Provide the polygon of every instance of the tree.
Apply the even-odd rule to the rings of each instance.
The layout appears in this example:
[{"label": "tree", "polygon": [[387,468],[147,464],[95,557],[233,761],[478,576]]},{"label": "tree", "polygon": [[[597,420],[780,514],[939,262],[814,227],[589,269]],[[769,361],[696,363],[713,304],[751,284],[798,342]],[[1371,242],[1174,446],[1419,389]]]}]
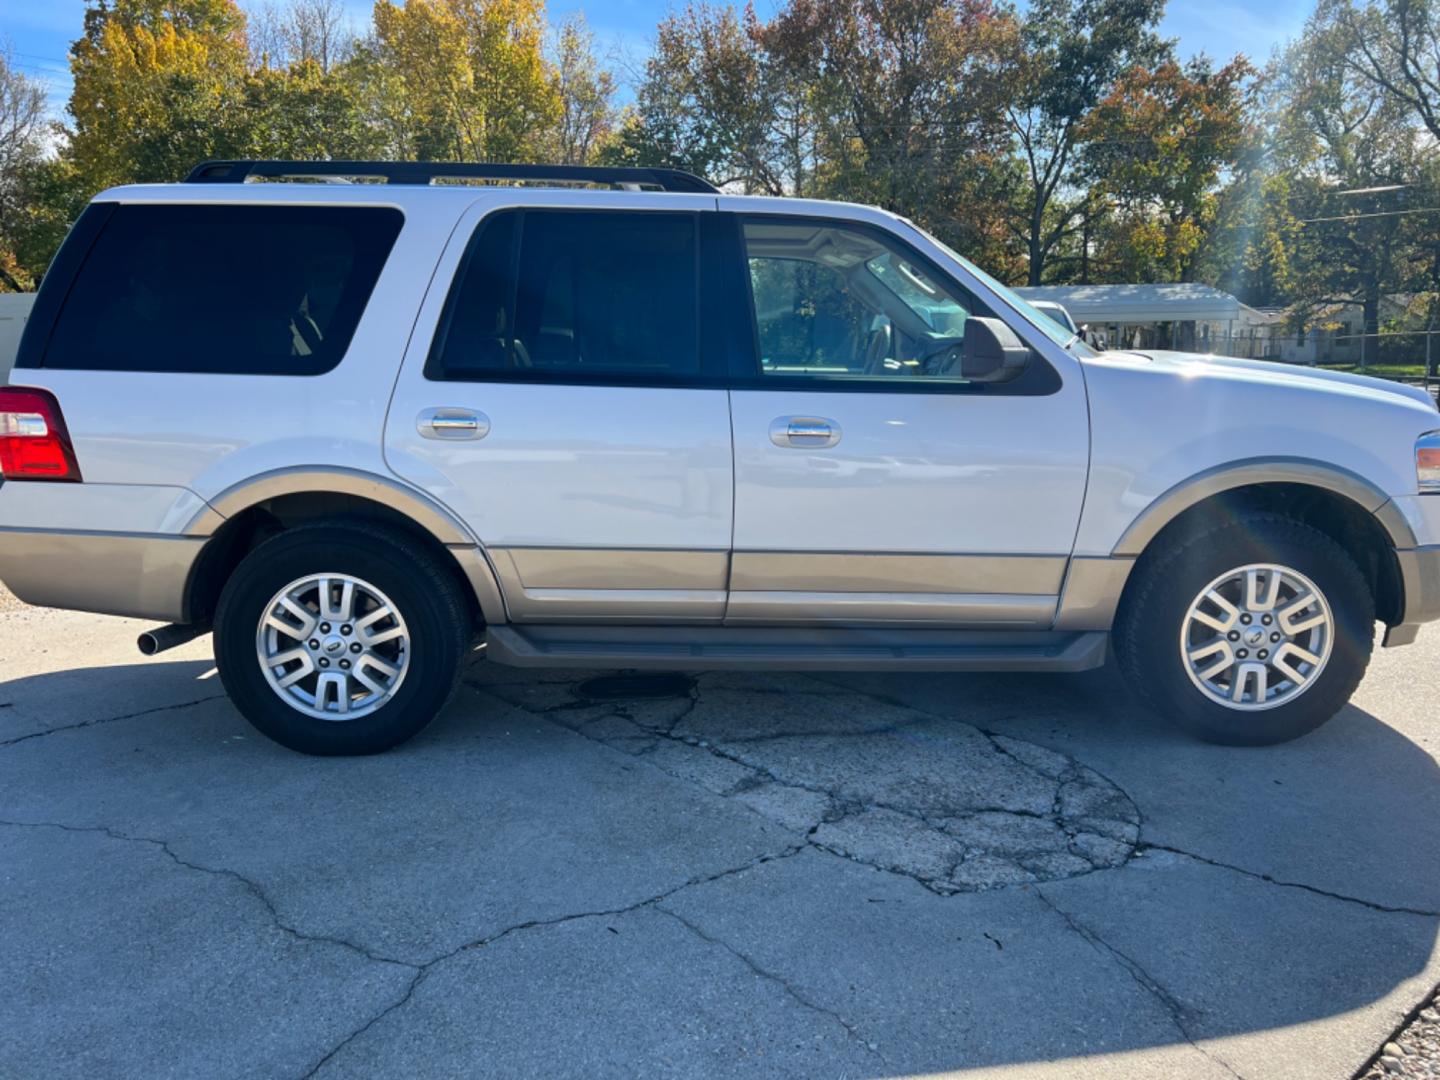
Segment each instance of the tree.
[{"label": "tree", "polygon": [[672,12],[659,24],[654,52],[647,62],[634,107],[609,158],[618,162],[679,167],[713,178],[717,183],[772,195],[801,193],[810,176],[804,142],[810,131],[800,91],[765,51],[764,31],[751,8],[740,14],[733,8],[693,2],[680,12]]},{"label": "tree", "polygon": [[247,34],[253,68],[286,68],[309,61],[315,63],[326,76],[352,54],[356,41],[347,19],[344,4],[339,0],[289,0],[288,6],[280,7],[268,2],[249,18]]},{"label": "tree", "polygon": [[581,14],[575,14],[562,23],[556,36],[554,66],[559,112],[555,135],[557,160],[563,164],[588,164],[614,129],[617,114],[614,103],[616,88],[614,75],[600,66],[594,51],[594,35]]},{"label": "tree", "polygon": [[1082,124],[1101,99],[1111,92],[1120,76],[1133,68],[1151,68],[1168,57],[1170,47],[1152,31],[1163,9],[1163,0],[1036,0],[1029,7],[1012,61],[1015,67],[1015,95],[1005,110],[1021,166],[1010,195],[1009,220],[1011,232],[1025,247],[1028,285],[1043,283],[1048,260],[1057,247],[1080,233],[1095,204],[1079,179]]},{"label": "tree", "polygon": [[356,82],[368,119],[381,131],[389,151],[397,156],[429,160],[513,161],[536,155],[559,112],[558,94],[543,54],[544,12],[542,0],[410,0],[402,7],[388,0],[377,0],[372,35],[358,47],[348,73]]},{"label": "tree", "polygon": [[247,116],[244,155],[259,158],[308,160],[339,159],[364,159],[383,155],[384,149],[380,134],[364,122],[357,86],[337,69],[327,73],[317,59],[300,60],[283,70],[263,66],[249,74],[244,86],[243,103]]},{"label": "tree", "polygon": [[1304,325],[1338,303],[1357,303],[1362,307],[1363,363],[1374,358],[1383,296],[1426,286],[1435,253],[1433,231],[1424,214],[1408,214],[1392,197],[1407,190],[1411,181],[1435,173],[1434,148],[1419,137],[1409,108],[1356,68],[1349,28],[1324,7],[1308,22],[1303,36],[1274,67],[1273,137],[1276,145],[1276,170],[1290,176],[1281,227],[1288,236],[1286,255],[1297,321]]},{"label": "tree", "polygon": [[792,85],[801,86],[814,117],[817,164],[814,191],[877,204],[927,224],[956,246],[975,252],[993,247],[998,213],[992,195],[995,175],[1002,167],[1007,141],[1003,104],[1012,91],[1002,59],[1010,54],[1016,29],[1013,18],[985,0],[791,0],[757,36]]},{"label": "tree", "polygon": [[1434,139],[1440,139],[1440,11],[1431,0],[1373,0],[1358,6],[1351,0],[1322,0],[1315,16],[1317,23],[1331,27],[1347,69],[1414,115]]},{"label": "tree", "polygon": [[0,291],[21,291],[33,285],[33,278],[16,253],[17,235],[21,227],[21,219],[27,212],[28,178],[41,161],[45,118],[45,96],[43,87],[15,67],[8,48],[0,47]]},{"label": "tree", "polygon": [[231,0],[116,0],[112,5],[102,1],[87,11],[84,36],[70,47],[74,87],[68,108],[73,121],[66,155],[90,193],[121,182],[178,180],[203,158],[238,156],[245,148],[247,120],[242,96],[247,58],[243,16]]},{"label": "tree", "polygon": [[1076,127],[1076,136],[1083,146],[1084,170],[1094,182],[1093,193],[1112,209],[1112,224],[1105,241],[1111,273],[1123,281],[1192,281],[1196,258],[1218,213],[1217,187],[1222,173],[1234,167],[1245,141],[1247,101],[1246,84],[1255,74],[1248,61],[1239,56],[1217,72],[1203,55],[1183,66],[1171,58],[1153,69],[1131,68]]}]

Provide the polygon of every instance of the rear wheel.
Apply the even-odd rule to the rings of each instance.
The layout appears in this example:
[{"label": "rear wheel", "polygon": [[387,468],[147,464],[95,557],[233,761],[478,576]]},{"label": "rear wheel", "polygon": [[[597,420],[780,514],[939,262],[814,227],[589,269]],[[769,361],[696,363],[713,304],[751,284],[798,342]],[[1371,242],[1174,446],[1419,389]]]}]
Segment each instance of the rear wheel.
[{"label": "rear wheel", "polygon": [[1321,725],[1345,705],[1364,673],[1372,648],[1374,604],[1364,577],[1344,549],[1318,529],[1274,515],[1256,513],[1201,533],[1186,535],[1143,557],[1117,617],[1115,646],[1125,676],[1155,710],[1202,740],[1233,745],[1267,745],[1295,738]]},{"label": "rear wheel", "polygon": [[365,522],[300,526],[263,543],[239,565],[222,592],[215,619],[215,654],[222,681],[235,704],[257,729],[286,747],[309,754],[348,755],[381,752],[415,735],[439,712],[453,691],[470,633],[469,612],[450,574],[429,551],[398,530]]}]

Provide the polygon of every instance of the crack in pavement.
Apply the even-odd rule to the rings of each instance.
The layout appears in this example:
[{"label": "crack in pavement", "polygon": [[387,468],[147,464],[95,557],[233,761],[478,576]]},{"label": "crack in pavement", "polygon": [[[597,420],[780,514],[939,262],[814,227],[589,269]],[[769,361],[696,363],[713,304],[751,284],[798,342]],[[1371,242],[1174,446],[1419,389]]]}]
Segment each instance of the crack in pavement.
[{"label": "crack in pavement", "polygon": [[[1277,887],[1296,889],[1343,902],[1352,903],[1380,913],[1417,915],[1423,917],[1440,918],[1440,910],[1387,905],[1346,894],[1338,893],[1305,883],[1281,879],[1260,871],[1252,870],[1168,845],[1143,840],[1145,821],[1140,804],[1131,798],[1139,817],[1140,836],[1134,850],[1121,867],[1151,851],[1162,851],[1246,876]],[[893,707],[907,709],[940,719],[953,719],[881,693],[850,688],[851,692]],[[1034,768],[1018,757],[997,740],[1001,738],[1025,741],[986,729],[978,728],[995,746],[998,751],[1017,760],[1020,764]],[[828,686],[845,687],[845,683],[836,683],[806,672],[804,677]],[[1092,766],[1085,765],[1090,769],[1130,797],[1119,784]]]},{"label": "crack in pavement", "polygon": [[228,696],[222,692],[186,702],[164,705],[116,716],[91,719],[47,729],[0,741],[0,748],[11,746],[24,742],[62,732],[87,728],[141,717],[165,711],[187,709],[204,703],[221,699]]},{"label": "crack in pavement", "polygon": [[309,1080],[348,1045],[386,1017],[408,1003],[422,982],[436,966],[465,952],[487,947],[512,934],[534,929],[542,929],[584,919],[613,917],[651,907],[673,916],[672,912],[659,907],[662,901],[686,889],[742,873],[766,863],[792,857],[806,847],[802,844],[796,844],[776,852],[763,853],[740,865],[703,875],[696,875],[670,888],[629,905],[613,908],[573,913],[513,924],[487,936],[466,942],[415,967],[415,973],[403,994],[345,1037],[322,1056],[317,1063],[303,1074],[300,1080]]},{"label": "crack in pavement", "polygon": [[1137,847],[1135,857],[1139,857],[1149,851],[1164,852],[1239,874],[1277,887],[1295,889],[1342,902],[1358,905],[1379,913],[1411,915],[1432,918],[1440,918],[1440,910],[1430,910],[1401,906],[1391,906],[1349,895],[1331,891],[1305,883],[1280,879],[1268,874],[1221,861],[1168,845],[1141,842]]},{"label": "crack in pavement", "polygon": [[1173,1026],[1193,1049],[1223,1068],[1238,1080],[1244,1080],[1243,1076],[1225,1060],[1202,1046],[1191,1033],[1186,1023],[1187,1011],[1182,1003],[1130,956],[1108,942],[1090,927],[1057,905],[1040,887],[1033,890],[1035,895],[1098,953],[1109,956],[1112,961],[1128,973],[1135,983],[1158,1002],[1167,1014]]},{"label": "crack in pavement", "polygon": [[839,1013],[808,998],[783,977],[763,967],[750,957],[726,941],[703,930],[695,923],[660,903],[656,903],[655,909],[671,917],[703,941],[720,947],[735,957],[757,976],[777,985],[789,996],[803,1007],[831,1019],[842,1027],[850,1038],[889,1068],[890,1064],[875,1042],[866,1039]]},{"label": "crack in pavement", "polygon": [[233,869],[204,866],[181,857],[166,840],[128,834],[106,826],[80,826],[55,822],[31,822],[0,820],[0,827],[39,829],[55,829],[67,832],[102,835],[116,841],[151,846],[159,850],[177,865],[189,870],[238,882],[259,901],[266,911],[273,926],[283,933],[299,941],[312,944],[329,944],[346,948],[373,962],[411,968],[418,967],[412,962],[380,954],[357,943],[340,937],[307,933],[284,921],[275,903],[257,882]]},{"label": "crack in pavement", "polygon": [[[430,972],[438,965],[465,952],[491,946],[510,935],[534,929],[542,929],[584,919],[614,917],[657,905],[683,890],[745,872],[766,863],[791,857],[806,849],[806,844],[796,843],[779,850],[761,853],[741,864],[690,878],[631,904],[522,921],[479,938],[472,939],[427,960],[417,962],[386,956],[345,938],[307,933],[285,922],[271,899],[257,882],[232,869],[204,866],[181,857],[166,840],[128,834],[106,826],[83,826],[57,822],[35,822],[0,820],[0,827],[27,829],[52,829],[73,833],[101,835],[118,842],[156,848],[180,868],[238,882],[262,904],[274,928],[305,944],[327,944],[351,950],[370,962],[410,969],[412,974],[403,992],[330,1048],[302,1077],[308,1080],[348,1045],[393,1012],[407,1004]],[[668,910],[663,913],[679,918]]]},{"label": "crack in pavement", "polygon": [[[1062,806],[1068,786],[1092,787],[1087,772],[1108,786],[1134,814],[1122,827],[1132,827],[1137,840],[1142,815],[1120,787],[1066,754],[1035,747],[1061,764],[1048,770],[1012,751],[1003,737],[965,723],[998,755],[1055,790],[1046,813],[1018,806],[968,802],[935,816],[891,799],[867,796],[783,775],[747,750],[787,738],[814,738],[815,732],[773,732],[724,738],[725,746],[697,735],[676,733],[700,705],[705,687],[693,685],[684,706],[664,723],[651,723],[636,716],[633,703],[573,700],[532,705],[497,690],[493,685],[467,679],[466,686],[472,691],[552,723],[601,746],[638,758],[650,757],[664,741],[704,753],[745,770],[749,774],[725,789],[698,785],[726,799],[769,785],[820,797],[829,809],[804,832],[807,844],[831,855],[911,879],[938,896],[967,891],[967,882],[953,880],[967,859],[991,859],[990,873],[1009,873],[1014,884],[1045,880],[1045,858],[1065,854],[1075,861],[1061,877],[1077,876],[1118,864],[1113,854],[1093,856],[1075,846],[1079,834],[1096,833],[1102,842],[1130,848],[1134,840],[1121,840],[1107,830],[1123,823],[1087,813],[1067,814]],[[947,860],[943,875],[921,873],[892,858],[873,857],[852,848],[863,836],[816,837],[819,828],[847,822],[867,812],[889,813],[927,830],[936,844],[974,848]],[[1066,838],[1063,849],[1009,855],[988,850],[983,844],[945,825],[939,818],[955,823],[980,822],[986,814],[1050,825]],[[954,720],[892,704],[916,715],[915,721],[876,725],[826,736],[873,737],[899,733],[930,720]],[[626,737],[598,735],[592,727],[606,719],[625,721],[639,736],[657,740],[652,746],[626,746]],[[661,762],[649,762],[661,771],[690,784],[696,779]],[[596,714],[571,724],[567,715],[588,709]],[[574,684],[551,684],[573,694]],[[996,859],[1010,868],[998,871],[992,866]],[[880,700],[858,691],[849,696]],[[751,810],[773,819],[751,804]]]}]

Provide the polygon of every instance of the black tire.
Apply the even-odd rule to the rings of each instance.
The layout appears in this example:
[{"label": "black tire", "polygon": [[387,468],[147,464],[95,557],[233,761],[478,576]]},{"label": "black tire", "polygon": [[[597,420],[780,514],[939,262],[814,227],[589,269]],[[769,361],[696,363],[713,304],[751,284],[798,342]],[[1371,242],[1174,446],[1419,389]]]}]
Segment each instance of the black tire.
[{"label": "black tire", "polygon": [[[1114,637],[1115,652],[1127,681],[1156,712],[1203,741],[1228,745],[1271,745],[1294,739],[1321,726],[1345,705],[1362,679],[1372,651],[1375,614],[1373,597],[1359,568],[1342,546],[1317,529],[1276,514],[1254,512],[1213,527],[1160,542],[1161,546],[1145,553],[1136,567],[1117,615]],[[1311,581],[1328,602],[1334,623],[1333,646],[1328,662],[1308,687],[1288,701],[1263,710],[1241,711],[1216,702],[1196,685],[1180,652],[1181,632],[1191,604],[1209,583],[1231,570],[1257,563],[1274,564],[1297,571]]]},{"label": "black tire", "polygon": [[[221,680],[235,705],[257,730],[289,749],[312,755],[363,755],[385,751],[413,737],[433,719],[453,694],[473,628],[469,610],[454,578],[430,551],[400,530],[363,520],[298,525],[264,542],[241,562],[223,588],[214,620],[214,651]],[[409,666],[392,698],[367,715],[351,720],[324,720],[287,703],[267,679],[257,653],[257,630],[267,605],[286,584],[317,573],[349,574],[378,588],[402,614],[409,634]]]}]

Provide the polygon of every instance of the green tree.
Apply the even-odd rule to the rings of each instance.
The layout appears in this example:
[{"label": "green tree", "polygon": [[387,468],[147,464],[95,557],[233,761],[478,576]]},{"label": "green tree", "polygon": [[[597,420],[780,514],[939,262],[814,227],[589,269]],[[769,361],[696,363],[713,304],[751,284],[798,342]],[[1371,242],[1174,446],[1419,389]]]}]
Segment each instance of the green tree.
[{"label": "green tree", "polygon": [[15,67],[8,47],[0,47],[0,291],[22,291],[33,286],[34,275],[17,251],[28,210],[32,174],[41,164],[45,118],[45,94],[42,86]]},{"label": "green tree", "polygon": [[1055,251],[1081,235],[1096,204],[1083,182],[1082,136],[1086,119],[1127,70],[1152,67],[1167,59],[1170,47],[1153,32],[1163,9],[1163,0],[1037,0],[1029,6],[1011,63],[1015,67],[1014,95],[1007,103],[1005,112],[1020,166],[1012,172],[1008,218],[1012,235],[1023,245],[1028,285],[1039,285],[1045,280],[1047,265]]},{"label": "green tree", "polygon": [[745,191],[776,195],[802,193],[811,176],[805,142],[811,132],[802,93],[765,51],[764,32],[751,8],[740,14],[734,7],[691,2],[684,10],[670,13],[657,27],[655,50],[647,61],[634,106],[608,158],[617,162],[673,166],[693,171]]},{"label": "green tree", "polygon": [[554,49],[554,73],[559,109],[555,130],[555,159],[562,164],[588,164],[611,135],[616,123],[617,113],[615,102],[617,88],[613,74],[601,66],[595,55],[594,35],[580,14],[565,19],[557,31]]},{"label": "green tree", "polygon": [[1276,172],[1289,175],[1284,211],[1277,216],[1285,247],[1290,298],[1300,324],[1320,318],[1336,303],[1359,303],[1363,314],[1364,362],[1375,358],[1382,297],[1425,286],[1434,256],[1433,221],[1424,214],[1411,214],[1395,197],[1435,169],[1433,145],[1417,136],[1417,125],[1406,106],[1356,70],[1348,29],[1324,7],[1307,24],[1304,34],[1274,66],[1273,127]]},{"label": "green tree", "polygon": [[1217,71],[1203,55],[1183,66],[1171,58],[1152,69],[1137,67],[1124,74],[1075,130],[1083,148],[1085,172],[1094,180],[1093,195],[1111,209],[1101,255],[1109,274],[1121,281],[1192,281],[1197,258],[1219,211],[1219,179],[1237,164],[1247,135],[1247,86],[1256,72],[1242,56]]},{"label": "green tree", "polygon": [[243,16],[231,0],[116,0],[112,5],[102,0],[86,12],[84,35],[70,47],[74,87],[68,108],[72,121],[66,154],[83,187],[92,192],[121,182],[178,180],[202,158],[237,156],[246,146],[247,115],[242,101],[247,59]]},{"label": "green tree", "polygon": [[1016,27],[1013,17],[984,0],[791,0],[757,36],[793,85],[803,86],[815,118],[817,161],[815,192],[874,203],[920,221],[963,250],[978,253],[993,251],[1001,238],[995,224],[1000,216],[993,194],[1006,151],[1004,104],[1013,91],[1004,59],[1012,53]]},{"label": "green tree", "polygon": [[372,35],[360,45],[346,71],[358,88],[368,121],[380,131],[384,142],[394,156],[427,160],[515,161],[538,154],[559,113],[559,96],[543,51],[545,24],[543,0],[410,0],[402,7],[388,0],[377,0]]},{"label": "green tree", "polygon": [[1426,128],[1432,139],[1440,140],[1440,10],[1432,0],[1371,0],[1358,4],[1351,0],[1321,0],[1315,19],[1331,27],[1348,70],[1411,115]]},{"label": "green tree", "polygon": [[261,158],[288,159],[364,159],[383,155],[382,135],[366,123],[360,106],[359,87],[338,68],[327,73],[317,59],[300,60],[284,70],[261,66],[246,78],[242,100],[246,111],[245,155]]}]

